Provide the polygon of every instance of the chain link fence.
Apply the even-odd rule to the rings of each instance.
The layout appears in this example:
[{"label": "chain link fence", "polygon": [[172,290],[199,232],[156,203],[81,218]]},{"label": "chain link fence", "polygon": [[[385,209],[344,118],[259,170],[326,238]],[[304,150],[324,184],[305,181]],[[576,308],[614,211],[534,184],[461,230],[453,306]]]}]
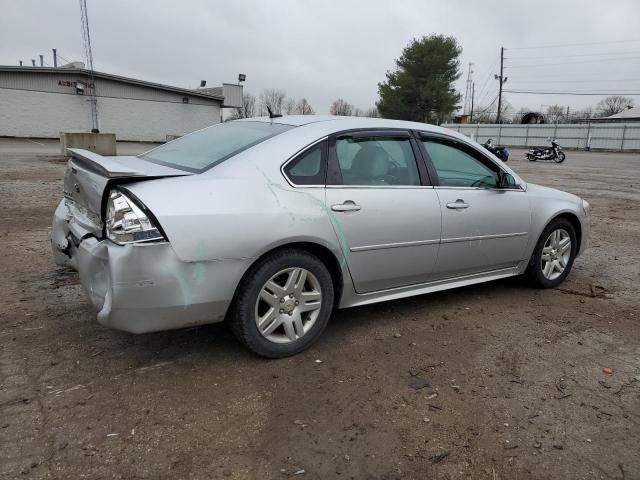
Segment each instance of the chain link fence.
[{"label": "chain link fence", "polygon": [[446,124],[441,126],[461,133],[473,139],[479,143],[484,143],[487,139],[491,138],[495,144],[501,144],[514,147],[523,147],[548,146],[550,138],[555,139],[564,148],[588,150],[640,151],[640,122],[638,123],[598,123],[576,124]]}]

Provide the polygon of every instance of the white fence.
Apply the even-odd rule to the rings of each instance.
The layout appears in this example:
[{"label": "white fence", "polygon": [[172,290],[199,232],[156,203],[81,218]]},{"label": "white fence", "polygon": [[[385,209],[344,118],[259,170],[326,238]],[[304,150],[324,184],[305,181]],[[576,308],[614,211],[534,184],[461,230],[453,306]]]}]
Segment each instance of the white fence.
[{"label": "white fence", "polygon": [[494,143],[517,147],[548,146],[547,138],[555,138],[563,148],[615,150],[622,151],[640,151],[640,123],[591,123],[589,124],[447,124],[441,126],[460,132],[480,143],[484,143],[490,137]]}]

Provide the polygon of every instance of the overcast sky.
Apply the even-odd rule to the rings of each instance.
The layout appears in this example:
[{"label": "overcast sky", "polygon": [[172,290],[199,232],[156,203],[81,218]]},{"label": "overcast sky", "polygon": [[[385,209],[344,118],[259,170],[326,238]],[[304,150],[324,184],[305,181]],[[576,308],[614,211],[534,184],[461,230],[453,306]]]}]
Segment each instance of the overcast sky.
[{"label": "overcast sky", "polygon": [[[376,104],[378,85],[410,39],[436,32],[456,37],[463,48],[462,65],[464,73],[457,86],[464,92],[468,61],[475,63],[476,105],[487,106],[497,93],[498,82],[492,76],[497,72],[500,46],[506,47],[506,89],[560,91],[640,91],[640,1],[628,0],[433,1],[228,0],[224,1],[177,0],[87,1],[96,70],[184,87],[195,87],[205,78],[210,86],[236,81],[238,72],[247,73],[246,91],[258,94],[265,88],[280,88],[294,98],[306,97],[318,113],[327,113],[330,103],[340,96],[363,110]],[[17,65],[20,58],[28,65],[42,53],[51,65],[53,46],[68,60],[83,60],[79,5],[77,0],[0,0],[0,64]],[[602,98],[559,95],[538,96],[509,93],[504,95],[515,108],[526,107],[537,109],[555,103],[579,109]],[[519,50],[521,47],[591,43],[590,45]]]}]

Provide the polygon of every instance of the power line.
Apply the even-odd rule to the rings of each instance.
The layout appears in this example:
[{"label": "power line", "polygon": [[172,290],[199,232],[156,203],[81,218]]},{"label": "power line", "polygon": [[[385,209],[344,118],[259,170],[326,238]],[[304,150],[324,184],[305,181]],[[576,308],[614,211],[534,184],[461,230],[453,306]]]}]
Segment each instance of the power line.
[{"label": "power line", "polygon": [[584,60],[572,62],[563,62],[545,63],[539,64],[517,65],[511,65],[506,68],[512,69],[515,68],[524,68],[544,66],[559,66],[581,64],[598,63],[603,62],[640,59],[640,55],[633,57],[609,58],[602,59]]},{"label": "power line", "polygon": [[486,108],[477,113],[476,115],[478,114],[485,113],[491,108],[498,98],[498,95],[496,95]]},{"label": "power line", "polygon": [[570,80],[587,80],[585,79],[606,80],[616,81],[618,80],[617,76],[621,76],[620,80],[640,82],[640,78],[622,78],[623,75],[633,74],[633,71],[610,71],[609,69],[596,71],[595,73],[600,75],[593,76],[589,73],[565,72],[553,69],[543,70],[540,75],[524,70],[512,71],[509,78],[515,81],[521,80],[524,81],[534,77],[536,81],[543,81],[547,80],[552,81],[555,79]]},{"label": "power line", "polygon": [[[488,74],[482,87],[478,95],[478,103],[479,103],[485,98],[482,96],[489,81],[489,80],[493,75],[499,59],[496,59]],[[488,96],[488,92],[487,90],[487,94]]]},{"label": "power line", "polygon": [[612,96],[618,95],[620,96],[631,95],[633,96],[640,95],[640,91],[608,91],[590,92],[586,91],[582,92],[568,91],[552,91],[530,90],[504,90],[505,92],[519,94],[551,95],[566,95],[589,96],[601,96],[605,95]]},{"label": "power line", "polygon": [[[516,72],[511,74],[510,78],[514,79],[514,81],[518,81],[519,79],[526,80],[530,78],[534,78],[538,81],[554,80],[559,78],[563,80],[585,80],[585,73],[576,73],[574,74],[549,71],[545,71],[540,75],[535,75],[535,77],[531,77],[530,74],[523,72]],[[598,73],[603,73],[594,77],[590,76],[589,79],[619,81],[632,80],[638,82],[640,81],[638,77],[619,78],[616,76],[625,73],[623,72],[613,72],[606,70]]]},{"label": "power line", "polygon": [[631,43],[640,42],[640,39],[632,39],[628,40],[607,41],[601,42],[587,42],[583,43],[563,44],[542,45],[538,46],[519,47],[509,48],[506,50],[529,50],[533,49],[556,48],[561,48],[578,46],[597,45],[615,44],[622,43]]},{"label": "power line", "polygon": [[583,80],[579,79],[565,80],[528,80],[518,81],[517,79],[512,81],[519,85],[521,84],[544,83],[597,83],[608,82],[615,83],[624,82],[628,81],[638,83],[638,78],[619,79],[603,79]]},{"label": "power line", "polygon": [[[537,59],[560,58],[572,58],[579,57],[602,56],[609,56],[613,54],[609,52],[607,53],[602,53],[580,54],[562,55],[528,56],[506,57],[504,59],[515,60]],[[640,51],[631,51],[627,52],[616,52],[612,55],[639,55]]]}]

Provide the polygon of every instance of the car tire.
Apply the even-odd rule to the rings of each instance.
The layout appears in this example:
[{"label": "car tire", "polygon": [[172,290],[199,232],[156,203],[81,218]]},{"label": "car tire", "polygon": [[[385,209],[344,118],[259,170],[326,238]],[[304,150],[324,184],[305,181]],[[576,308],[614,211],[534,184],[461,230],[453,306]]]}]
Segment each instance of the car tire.
[{"label": "car tire", "polygon": [[[526,272],[529,279],[534,286],[540,288],[554,288],[563,282],[570,272],[576,255],[577,239],[575,230],[571,222],[565,218],[556,218],[548,224],[542,233],[537,243]],[[568,249],[565,242],[568,237],[570,243]]]},{"label": "car tire", "polygon": [[[334,289],[331,276],[326,266],[316,257],[305,251],[294,249],[282,249],[271,254],[260,260],[246,273],[237,290],[228,319],[232,331],[238,340],[250,350],[260,356],[268,358],[281,358],[297,354],[307,349],[317,340],[324,330],[332,312],[334,301]],[[289,280],[294,283],[287,289]],[[300,280],[304,274],[304,280]]]}]

